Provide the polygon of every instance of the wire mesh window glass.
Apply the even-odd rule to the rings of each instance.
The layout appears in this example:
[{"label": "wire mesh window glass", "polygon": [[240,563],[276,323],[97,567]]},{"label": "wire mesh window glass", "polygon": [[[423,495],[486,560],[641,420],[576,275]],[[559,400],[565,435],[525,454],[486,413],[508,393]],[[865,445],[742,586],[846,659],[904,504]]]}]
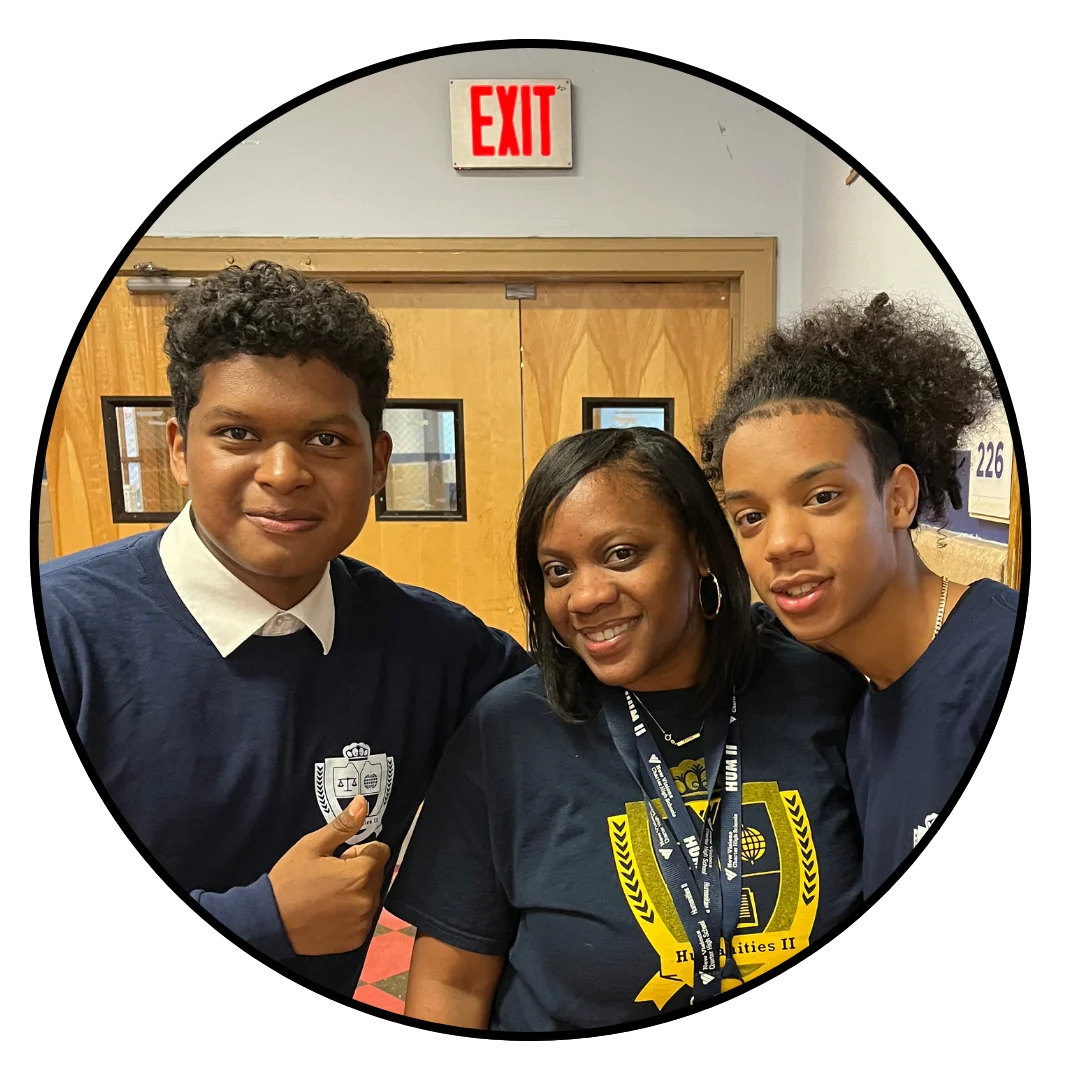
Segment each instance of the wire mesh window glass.
[{"label": "wire mesh window glass", "polygon": [[674,399],[630,398],[584,398],[582,405],[582,430],[607,428],[641,426],[657,428],[672,433],[674,428]]},{"label": "wire mesh window glass", "polygon": [[171,473],[165,431],[167,421],[174,414],[170,398],[146,397],[101,397],[102,405],[107,467],[113,518],[117,522],[170,522],[185,505],[186,493],[175,481]]}]

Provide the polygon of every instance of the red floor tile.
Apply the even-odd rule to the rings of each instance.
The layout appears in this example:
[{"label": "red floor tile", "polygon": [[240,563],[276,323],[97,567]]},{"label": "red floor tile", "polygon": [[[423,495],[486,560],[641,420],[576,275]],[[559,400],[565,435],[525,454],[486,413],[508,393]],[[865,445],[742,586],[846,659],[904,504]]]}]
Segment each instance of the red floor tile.
[{"label": "red floor tile", "polygon": [[404,1002],[371,985],[360,985],[354,993],[354,999],[391,1013],[402,1015],[404,1011]]},{"label": "red floor tile", "polygon": [[395,931],[379,935],[372,939],[361,976],[361,983],[375,983],[385,978],[408,971],[414,943],[414,939],[403,933]]},{"label": "red floor tile", "polygon": [[405,921],[395,916],[384,908],[378,921],[379,925],[388,927],[393,930],[399,930],[404,929],[410,925]]}]

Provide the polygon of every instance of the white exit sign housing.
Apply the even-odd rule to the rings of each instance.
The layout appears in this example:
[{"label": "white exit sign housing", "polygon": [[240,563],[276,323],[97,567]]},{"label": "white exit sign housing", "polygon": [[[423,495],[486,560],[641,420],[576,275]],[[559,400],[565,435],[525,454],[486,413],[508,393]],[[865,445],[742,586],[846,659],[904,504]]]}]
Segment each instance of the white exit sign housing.
[{"label": "white exit sign housing", "polygon": [[571,82],[567,79],[450,80],[450,107],[453,167],[457,169],[495,168],[500,169],[566,169],[572,167]]}]

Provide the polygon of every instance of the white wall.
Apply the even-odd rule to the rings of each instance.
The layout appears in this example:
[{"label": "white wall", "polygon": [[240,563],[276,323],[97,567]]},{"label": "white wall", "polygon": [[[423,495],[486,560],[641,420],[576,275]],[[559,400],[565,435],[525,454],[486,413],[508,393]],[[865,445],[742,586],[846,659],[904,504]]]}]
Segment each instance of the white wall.
[{"label": "white wall", "polygon": [[966,317],[957,295],[927,249],[886,200],[863,178],[848,187],[844,182],[851,168],[815,139],[805,136],[802,299],[806,307],[845,294],[885,291],[896,296],[917,296],[937,302],[966,323]]},{"label": "white wall", "polygon": [[[976,334],[958,297],[927,248],[891,206],[871,185],[861,178],[848,187],[844,182],[851,168],[816,140],[805,136],[802,299],[806,308],[830,299],[860,293],[888,292],[892,297],[915,297],[937,303],[967,334]],[[970,431],[963,435],[960,448],[966,448],[975,436]],[[1004,418],[1003,408],[996,410],[996,417]]]},{"label": "white wall", "polygon": [[[804,133],[767,110],[713,84],[648,62],[571,50],[500,50],[434,58],[365,77],[302,105],[266,127],[218,161],[183,192],[150,229],[150,235],[433,236],[778,236],[778,309],[783,316],[800,308],[802,274]],[[457,172],[451,166],[448,96],[450,78],[567,77],[573,81],[574,169],[541,173]]]},{"label": "white wall", "polygon": [[[225,155],[182,193],[149,230],[151,235],[418,236],[778,236],[778,313],[781,319],[823,299],[854,291],[927,296],[964,318],[959,299],[916,235],[864,179],[845,187],[849,167],[823,146],[765,108],[707,82],[658,65],[597,53],[553,49],[474,52],[422,61],[359,79],[292,110]],[[568,77],[573,84],[574,169],[537,172],[455,171],[451,166],[448,96],[450,78]]]}]

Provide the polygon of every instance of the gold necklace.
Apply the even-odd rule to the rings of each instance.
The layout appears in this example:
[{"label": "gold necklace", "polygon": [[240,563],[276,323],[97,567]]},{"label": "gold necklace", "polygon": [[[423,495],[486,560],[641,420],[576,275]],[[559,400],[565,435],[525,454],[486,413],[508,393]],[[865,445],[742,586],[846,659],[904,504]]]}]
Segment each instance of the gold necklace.
[{"label": "gold necklace", "polygon": [[666,741],[676,747],[681,747],[697,739],[701,736],[706,718],[703,719],[698,731],[680,740],[677,740],[663,728],[637,695],[635,693],[634,698],[638,705],[645,713],[661,733]]},{"label": "gold necklace", "polygon": [[933,638],[936,638],[941,629],[944,619],[949,586],[949,581],[946,576],[942,576],[942,588],[940,601],[935,624]]}]

